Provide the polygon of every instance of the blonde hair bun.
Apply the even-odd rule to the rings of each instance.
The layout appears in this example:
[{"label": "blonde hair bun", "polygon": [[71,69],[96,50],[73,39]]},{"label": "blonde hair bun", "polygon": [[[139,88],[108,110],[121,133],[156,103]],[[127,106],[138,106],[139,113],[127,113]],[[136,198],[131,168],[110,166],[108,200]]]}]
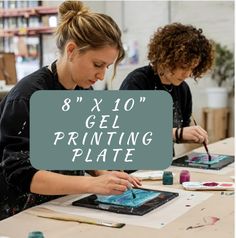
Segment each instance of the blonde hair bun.
[{"label": "blonde hair bun", "polygon": [[[89,12],[89,8],[84,5],[81,1],[64,1],[59,7],[59,14],[61,21],[65,21],[66,20],[65,18],[70,18],[77,15],[81,15]],[[66,19],[68,20],[70,19]]]}]

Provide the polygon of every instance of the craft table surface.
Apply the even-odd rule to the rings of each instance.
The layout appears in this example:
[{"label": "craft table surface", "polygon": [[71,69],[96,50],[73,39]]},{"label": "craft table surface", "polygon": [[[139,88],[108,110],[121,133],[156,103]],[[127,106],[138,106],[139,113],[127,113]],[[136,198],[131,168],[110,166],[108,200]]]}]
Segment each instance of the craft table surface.
[{"label": "craft table surface", "polygon": [[[120,229],[103,227],[99,226],[84,224],[80,224],[76,222],[70,222],[54,220],[43,218],[39,218],[24,211],[14,216],[0,222],[0,236],[7,236],[10,238],[27,238],[27,236],[30,231],[39,230],[44,233],[45,238],[50,238],[81,237],[85,238],[100,237],[106,237],[119,238],[123,237],[140,238],[146,237],[151,238],[161,237],[182,238],[200,238],[198,237],[230,238],[234,238],[234,193],[232,196],[232,191],[224,192],[224,194],[220,191],[210,191],[214,194],[209,199],[192,208],[186,213],[164,227],[160,229],[154,229],[128,225]],[[206,173],[191,172],[191,181],[233,181],[231,176],[234,176],[234,169],[230,172],[222,175]],[[234,138],[229,138],[210,145],[211,153],[218,153],[219,150],[230,155],[234,154]],[[206,226],[192,229],[187,229],[188,227],[203,224],[204,217],[218,217],[220,220],[213,225]],[[179,183],[179,173],[181,172],[173,167],[170,169],[175,172],[174,185],[167,185],[170,187],[181,189],[183,188]],[[159,187],[163,181],[147,181],[142,184],[158,185]]]}]

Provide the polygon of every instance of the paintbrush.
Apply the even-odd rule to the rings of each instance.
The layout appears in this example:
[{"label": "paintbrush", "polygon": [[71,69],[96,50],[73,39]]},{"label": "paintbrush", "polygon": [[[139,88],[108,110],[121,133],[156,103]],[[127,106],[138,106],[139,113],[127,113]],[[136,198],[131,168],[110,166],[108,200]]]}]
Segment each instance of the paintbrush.
[{"label": "paintbrush", "polygon": [[34,208],[28,211],[27,212],[27,213],[38,216],[39,217],[57,220],[66,221],[76,222],[90,224],[95,225],[108,227],[115,228],[121,228],[126,224],[124,223],[119,223],[102,220],[84,217],[70,214],[65,214],[60,212],[56,212],[50,209],[40,207],[38,208]]},{"label": "paintbrush", "polygon": [[[134,200],[136,198],[136,194],[134,192],[132,187],[130,183],[128,185],[128,190],[130,190],[133,198]],[[124,170],[119,170],[122,172],[124,172]]]},{"label": "paintbrush", "polygon": [[133,199],[137,198],[136,197],[136,194],[135,194],[133,189],[131,185],[129,183],[128,188],[131,192]]},{"label": "paintbrush", "polygon": [[[205,141],[204,140],[203,145],[208,155],[208,160],[211,161],[211,156],[209,152],[208,148]],[[193,116],[192,114],[192,118],[195,125],[196,127],[198,125],[196,121]]]}]

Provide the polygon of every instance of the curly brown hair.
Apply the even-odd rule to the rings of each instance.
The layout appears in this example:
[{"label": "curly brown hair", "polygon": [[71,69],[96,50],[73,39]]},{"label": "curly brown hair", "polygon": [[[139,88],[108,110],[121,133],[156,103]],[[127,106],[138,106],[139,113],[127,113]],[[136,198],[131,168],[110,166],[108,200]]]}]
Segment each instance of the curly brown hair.
[{"label": "curly brown hair", "polygon": [[173,23],[163,27],[163,28],[159,27],[152,37],[148,46],[149,46],[148,58],[153,68],[155,73],[158,74],[158,70],[160,71],[166,69],[166,68],[172,71],[178,68],[191,68],[193,62],[197,60],[199,61],[198,65],[194,68],[192,72],[192,76],[194,79],[199,78],[211,68],[214,60],[214,51],[213,42],[207,39],[202,33],[202,29],[197,29],[191,25],[184,25],[180,23]]}]

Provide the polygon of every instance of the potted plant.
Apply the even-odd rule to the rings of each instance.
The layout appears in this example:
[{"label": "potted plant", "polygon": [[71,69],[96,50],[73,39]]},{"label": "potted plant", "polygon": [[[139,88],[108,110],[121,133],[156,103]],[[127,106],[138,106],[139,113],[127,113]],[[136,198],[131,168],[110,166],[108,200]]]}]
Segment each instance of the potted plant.
[{"label": "potted plant", "polygon": [[213,68],[212,76],[212,80],[216,82],[217,87],[207,89],[208,97],[208,107],[213,107],[220,108],[227,107],[228,103],[228,93],[230,93],[230,95],[234,95],[234,56],[233,52],[226,47],[216,42],[215,47],[215,62]]}]

